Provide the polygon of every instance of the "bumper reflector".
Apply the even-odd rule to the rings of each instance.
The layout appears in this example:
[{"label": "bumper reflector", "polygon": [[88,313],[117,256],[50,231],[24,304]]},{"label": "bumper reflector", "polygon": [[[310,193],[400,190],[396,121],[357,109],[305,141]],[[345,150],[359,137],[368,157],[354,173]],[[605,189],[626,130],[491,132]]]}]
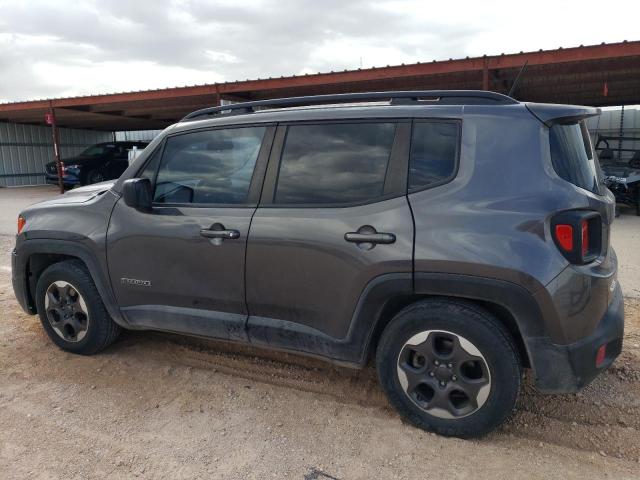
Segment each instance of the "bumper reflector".
[{"label": "bumper reflector", "polygon": [[606,344],[604,344],[599,347],[597,351],[595,363],[596,367],[598,368],[604,363],[606,356]]}]

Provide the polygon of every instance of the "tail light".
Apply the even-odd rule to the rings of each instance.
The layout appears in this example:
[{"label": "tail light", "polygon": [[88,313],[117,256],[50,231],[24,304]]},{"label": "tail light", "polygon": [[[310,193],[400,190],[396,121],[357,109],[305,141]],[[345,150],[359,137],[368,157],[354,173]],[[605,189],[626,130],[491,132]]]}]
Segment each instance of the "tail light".
[{"label": "tail light", "polygon": [[563,251],[567,252],[571,252],[574,250],[573,233],[573,229],[572,225],[564,224],[556,224],[555,227],[555,232],[556,240]]},{"label": "tail light", "polygon": [[17,222],[17,232],[19,235],[22,231],[26,223],[25,217],[19,216]]},{"label": "tail light", "polygon": [[552,231],[555,243],[564,256],[572,263],[577,264],[585,264],[594,260],[601,254],[602,232],[602,220],[599,213],[591,211],[568,211],[556,215],[552,221]]}]

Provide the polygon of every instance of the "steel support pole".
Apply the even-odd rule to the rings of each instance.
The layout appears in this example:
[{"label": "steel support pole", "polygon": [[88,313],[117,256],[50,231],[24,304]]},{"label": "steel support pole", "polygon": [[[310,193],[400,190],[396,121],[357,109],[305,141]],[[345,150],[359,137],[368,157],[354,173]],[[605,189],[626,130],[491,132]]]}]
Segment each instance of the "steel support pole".
[{"label": "steel support pole", "polygon": [[489,77],[488,60],[486,56],[485,55],[483,63],[482,78],[482,89],[488,92],[489,88]]},{"label": "steel support pole", "polygon": [[50,105],[51,124],[52,130],[52,136],[54,152],[54,158],[58,175],[58,182],[60,193],[62,194],[64,193],[63,172],[63,168],[60,153],[60,149],[59,134],[56,120],[55,109]]},{"label": "steel support pole", "polygon": [[215,99],[215,106],[221,106],[221,96],[219,91],[219,87],[217,83],[215,85],[215,92],[216,90]]}]

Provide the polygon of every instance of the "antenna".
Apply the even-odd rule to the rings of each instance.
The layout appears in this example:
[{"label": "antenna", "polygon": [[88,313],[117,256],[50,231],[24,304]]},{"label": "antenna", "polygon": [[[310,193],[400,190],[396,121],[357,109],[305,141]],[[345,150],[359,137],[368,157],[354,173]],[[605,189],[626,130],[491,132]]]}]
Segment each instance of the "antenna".
[{"label": "antenna", "polygon": [[526,69],[528,63],[528,59],[523,65],[520,70],[514,81],[514,82],[511,87],[508,94],[509,97],[513,97],[514,94],[517,89],[521,76],[524,72]]}]

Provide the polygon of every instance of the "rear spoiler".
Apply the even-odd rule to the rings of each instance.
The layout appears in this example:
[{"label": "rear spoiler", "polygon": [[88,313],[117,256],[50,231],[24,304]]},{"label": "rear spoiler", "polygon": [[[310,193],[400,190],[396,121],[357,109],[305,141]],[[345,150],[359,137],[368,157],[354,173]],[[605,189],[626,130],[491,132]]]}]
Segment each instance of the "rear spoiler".
[{"label": "rear spoiler", "polygon": [[575,123],[589,117],[600,115],[602,109],[593,107],[555,104],[531,103],[525,103],[526,108],[539,120],[544,124],[549,127],[555,124],[559,124]]}]

